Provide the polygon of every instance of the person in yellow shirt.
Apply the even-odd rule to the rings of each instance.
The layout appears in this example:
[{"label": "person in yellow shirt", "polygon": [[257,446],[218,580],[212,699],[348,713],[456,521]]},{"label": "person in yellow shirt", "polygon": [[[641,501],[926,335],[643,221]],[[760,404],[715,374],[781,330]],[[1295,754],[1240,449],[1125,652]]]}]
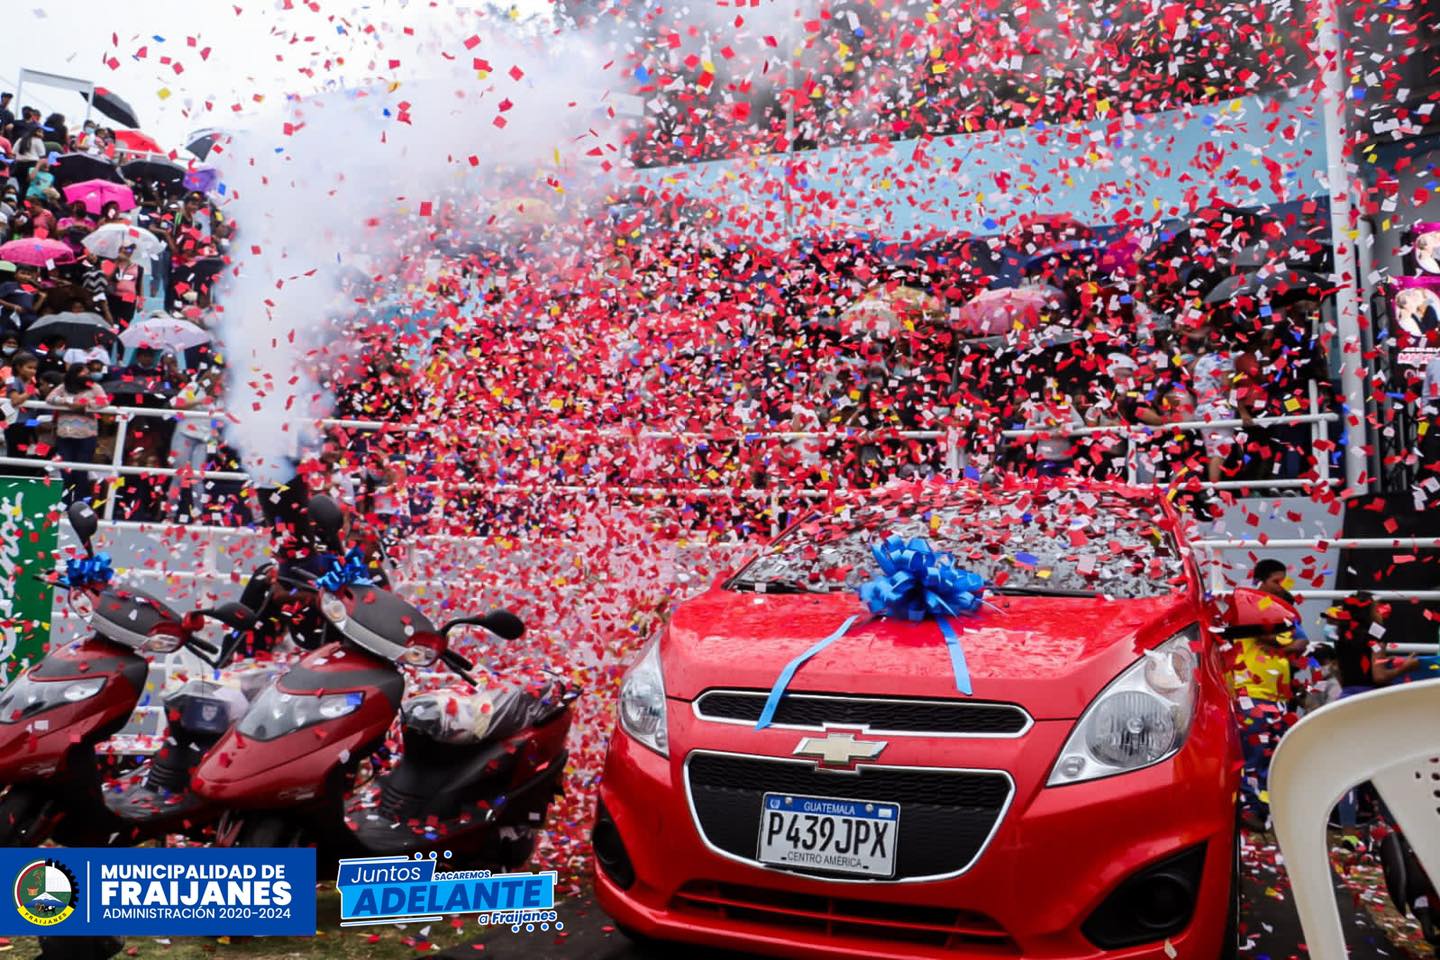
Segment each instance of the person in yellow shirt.
[{"label": "person in yellow shirt", "polygon": [[[1268,771],[1273,752],[1291,721],[1289,704],[1293,696],[1291,651],[1306,642],[1296,635],[1300,617],[1288,597],[1279,595],[1260,574],[1271,573],[1256,566],[1257,588],[1235,591],[1236,613],[1234,624],[1226,632],[1231,644],[1231,676],[1243,758],[1240,804],[1241,825],[1257,833],[1266,830],[1268,823]],[[1275,581],[1283,580],[1284,569],[1282,565]]]}]

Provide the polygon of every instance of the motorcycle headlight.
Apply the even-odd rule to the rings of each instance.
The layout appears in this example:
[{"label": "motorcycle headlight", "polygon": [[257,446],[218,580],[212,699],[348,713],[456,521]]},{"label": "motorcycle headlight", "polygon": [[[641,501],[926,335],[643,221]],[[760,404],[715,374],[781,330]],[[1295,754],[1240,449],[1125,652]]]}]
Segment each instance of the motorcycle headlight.
[{"label": "motorcycle headlight", "polygon": [[35,681],[27,674],[22,674],[0,691],[0,723],[7,724],[18,723],[46,710],[68,703],[76,703],[96,696],[104,686],[105,678],[99,677],[70,681]]},{"label": "motorcycle headlight", "polygon": [[668,741],[666,711],[667,705],[660,663],[659,644],[658,639],[651,642],[623,677],[618,708],[620,724],[623,730],[641,743],[663,756],[668,756]]},{"label": "motorcycle headlight", "polygon": [[83,589],[73,589],[68,592],[67,601],[70,611],[87,624],[91,622],[94,612],[94,599],[88,591]]},{"label": "motorcycle headlight", "polygon": [[357,710],[363,701],[363,694],[349,693],[345,694],[326,695],[320,698],[318,706],[318,713],[321,718],[328,719],[334,719],[344,716]]},{"label": "motorcycle headlight", "polygon": [[140,648],[140,652],[147,653],[167,654],[178,650],[184,643],[184,637],[178,634],[173,634],[162,632],[157,632],[149,635]]},{"label": "motorcycle headlight", "polygon": [[91,698],[98,694],[103,687],[105,682],[104,678],[91,678],[65,684],[61,695],[66,702],[77,702]]},{"label": "motorcycle headlight", "polygon": [[1152,650],[1114,679],[1086,709],[1063,747],[1046,785],[1057,786],[1101,778],[1144,768],[1170,758],[1183,746],[1192,723],[1196,690],[1196,657],[1190,645],[1199,638],[1199,626],[1190,626]]},{"label": "motorcycle headlight", "polygon": [[335,594],[326,592],[321,594],[320,605],[321,613],[332,623],[338,625],[343,624],[348,618],[348,609],[342,598]]}]

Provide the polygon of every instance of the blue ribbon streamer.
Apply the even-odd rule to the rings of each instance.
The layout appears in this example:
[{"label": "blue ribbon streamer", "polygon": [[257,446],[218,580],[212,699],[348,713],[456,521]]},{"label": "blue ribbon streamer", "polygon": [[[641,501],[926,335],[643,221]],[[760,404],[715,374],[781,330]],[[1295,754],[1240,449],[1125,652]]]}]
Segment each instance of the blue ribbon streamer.
[{"label": "blue ribbon streamer", "polygon": [[331,561],[330,569],[315,581],[317,588],[324,591],[335,592],[347,585],[371,585],[372,581],[362,551],[352,547],[342,560],[336,559]]},{"label": "blue ribbon streamer", "polygon": [[757,730],[763,729],[770,724],[784,692],[797,670],[808,660],[842,637],[860,617],[853,614],[833,633],[817,643],[789,662],[781,672],[771,689],[756,725]]},{"label": "blue ribbon streamer", "polygon": [[[984,606],[985,579],[978,574],[955,566],[953,554],[937,552],[923,536],[907,541],[895,534],[871,546],[881,573],[859,587],[858,595],[874,616],[919,621],[934,620],[946,644],[958,693],[972,695],[971,678],[960,637],[948,618],[976,613]],[[852,615],[833,633],[787,663],[770,690],[755,729],[760,731],[770,724],[787,687],[800,667],[807,661],[844,636],[860,617]]]},{"label": "blue ribbon streamer", "polygon": [[59,585],[69,588],[81,588],[106,585],[113,579],[114,575],[111,558],[108,553],[101,552],[82,559],[67,560],[65,573],[58,580]]}]

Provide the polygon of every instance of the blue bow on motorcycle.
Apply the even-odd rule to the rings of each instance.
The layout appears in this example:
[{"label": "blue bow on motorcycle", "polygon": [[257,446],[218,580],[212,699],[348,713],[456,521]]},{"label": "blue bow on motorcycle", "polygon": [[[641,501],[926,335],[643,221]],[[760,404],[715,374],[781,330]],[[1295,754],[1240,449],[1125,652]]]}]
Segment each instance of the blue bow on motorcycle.
[{"label": "blue bow on motorcycle", "polygon": [[114,576],[111,558],[108,553],[103,552],[81,559],[67,560],[65,573],[58,580],[59,585],[69,588],[82,588],[107,585]]},{"label": "blue bow on motorcycle", "polygon": [[[971,696],[972,686],[960,638],[947,618],[979,611],[984,604],[985,578],[957,566],[952,554],[937,552],[923,536],[908,540],[898,535],[893,535],[871,546],[881,573],[858,587],[857,594],[874,616],[913,621],[934,620],[947,646],[958,692]],[[785,690],[801,665],[847,633],[860,617],[852,615],[833,633],[788,663],[771,689],[755,728],[760,731],[771,723]]]},{"label": "blue bow on motorcycle", "polygon": [[346,585],[371,585],[370,572],[365,562],[363,553],[357,548],[351,548],[342,561],[339,557],[331,561],[330,569],[315,581],[316,587],[321,590],[335,592]]}]

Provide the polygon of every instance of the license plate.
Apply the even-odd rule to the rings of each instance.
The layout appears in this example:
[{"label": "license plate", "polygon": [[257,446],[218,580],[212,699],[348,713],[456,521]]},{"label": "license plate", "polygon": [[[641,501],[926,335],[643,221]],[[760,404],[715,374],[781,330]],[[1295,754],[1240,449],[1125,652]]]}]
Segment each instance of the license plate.
[{"label": "license plate", "polygon": [[900,809],[899,804],[767,792],[763,797],[758,844],[758,860],[765,863],[876,877],[894,876]]}]

